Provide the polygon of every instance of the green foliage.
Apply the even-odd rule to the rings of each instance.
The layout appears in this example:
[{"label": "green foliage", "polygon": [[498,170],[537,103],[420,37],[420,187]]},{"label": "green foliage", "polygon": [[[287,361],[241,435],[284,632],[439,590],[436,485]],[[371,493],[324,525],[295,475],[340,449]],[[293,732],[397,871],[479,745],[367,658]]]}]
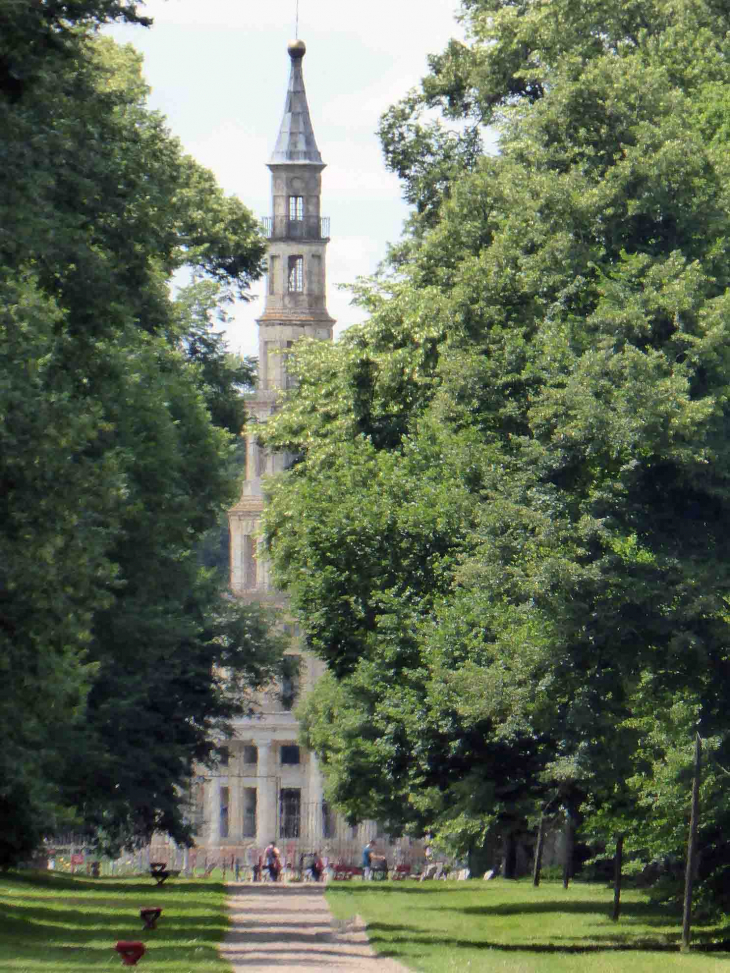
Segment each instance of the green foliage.
[{"label": "green foliage", "polygon": [[224,328],[229,319],[221,302],[225,300],[220,283],[209,280],[199,280],[182,289],[176,297],[175,308],[179,315],[180,346],[186,358],[198,368],[200,385],[206,405],[214,424],[236,435],[240,434],[246,419],[244,393],[251,391],[255,385],[256,359],[238,357],[228,352],[223,335],[215,328]]},{"label": "green foliage", "polygon": [[[392,109],[383,125],[387,155],[421,214],[389,271],[365,296],[373,318],[334,350],[308,349],[302,357],[302,387],[273,424],[270,441],[300,455],[298,463],[274,488],[267,526],[274,563],[314,647],[339,682],[305,708],[305,735],[324,760],[330,795],[354,816],[387,813],[415,831],[424,825],[461,847],[493,823],[519,829],[546,800],[601,823],[603,838],[632,824],[645,855],[679,853],[684,826],[677,809],[688,797],[680,714],[696,706],[695,726],[720,755],[727,745],[730,453],[728,449],[730,226],[726,124],[728,13],[712,2],[505,3],[500,0],[469,0],[461,5],[470,40],[433,59],[421,92]],[[451,137],[419,125],[422,111],[437,108],[449,125],[497,124],[500,155],[482,159],[443,153]],[[718,890],[725,866],[718,850],[726,783],[719,772],[707,782],[710,808],[703,838]],[[644,798],[664,779],[661,816],[644,814]],[[660,728],[656,713],[676,707],[677,726]],[[315,395],[322,394],[324,411],[314,415]]]},{"label": "green foliage", "polygon": [[[200,566],[195,551],[239,493],[239,471],[233,457],[244,418],[240,392],[252,382],[252,364],[231,358],[215,328],[223,319],[222,304],[258,276],[265,246],[252,215],[236,200],[224,196],[210,174],[185,155],[158,115],[147,110],[139,56],[86,29],[113,17],[138,18],[132,3],[71,1],[57,4],[10,4],[0,52],[0,117],[3,129],[3,180],[0,189],[0,358],[0,492],[3,516],[0,534],[0,667],[6,687],[0,702],[0,727],[5,743],[0,761],[0,796],[5,824],[0,862],[13,862],[74,811],[78,824],[115,845],[145,840],[156,827],[186,841],[181,791],[194,760],[211,757],[210,733],[225,734],[229,719],[246,708],[249,688],[267,681],[277,669],[281,646],[261,612],[223,600],[221,583]],[[196,281],[173,301],[168,285],[174,272],[187,266]],[[26,52],[21,74],[13,58]]]},{"label": "green foliage", "polygon": [[139,4],[131,0],[58,0],[42,3],[19,0],[4,0],[0,16],[0,91],[4,97],[17,102],[41,76],[53,72],[56,66],[63,71],[67,59],[74,58],[83,30],[114,21],[122,21],[148,26],[152,21],[139,12]]}]

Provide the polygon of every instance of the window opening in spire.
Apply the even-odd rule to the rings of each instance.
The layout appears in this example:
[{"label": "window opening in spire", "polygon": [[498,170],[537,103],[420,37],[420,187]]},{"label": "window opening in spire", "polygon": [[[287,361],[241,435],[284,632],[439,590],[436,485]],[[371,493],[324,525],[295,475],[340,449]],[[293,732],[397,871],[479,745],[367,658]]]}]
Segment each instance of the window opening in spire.
[{"label": "window opening in spire", "polygon": [[269,258],[268,281],[268,292],[272,295],[276,293],[276,281],[277,265],[278,259],[277,255],[271,255]]},{"label": "window opening in spire", "polygon": [[304,218],[304,198],[301,196],[289,196],[289,221],[302,221]]},{"label": "window opening in spire", "polygon": [[243,540],[243,557],[244,587],[248,590],[253,589],[257,587],[256,539],[250,535],[244,535]]},{"label": "window opening in spire", "polygon": [[291,293],[302,293],[304,289],[303,255],[291,255],[288,261],[288,291]]}]

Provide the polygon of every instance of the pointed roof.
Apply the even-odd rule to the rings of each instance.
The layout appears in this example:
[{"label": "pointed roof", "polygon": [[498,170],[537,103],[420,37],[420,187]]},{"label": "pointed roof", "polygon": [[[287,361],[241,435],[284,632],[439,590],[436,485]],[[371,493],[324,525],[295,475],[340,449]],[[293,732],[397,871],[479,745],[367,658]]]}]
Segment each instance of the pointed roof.
[{"label": "pointed roof", "polygon": [[302,61],[307,48],[302,40],[289,42],[288,49],[291,60],[291,70],[283,118],[274,151],[269,164],[313,163],[323,165],[322,159],[316,144],[307,101],[303,78]]}]

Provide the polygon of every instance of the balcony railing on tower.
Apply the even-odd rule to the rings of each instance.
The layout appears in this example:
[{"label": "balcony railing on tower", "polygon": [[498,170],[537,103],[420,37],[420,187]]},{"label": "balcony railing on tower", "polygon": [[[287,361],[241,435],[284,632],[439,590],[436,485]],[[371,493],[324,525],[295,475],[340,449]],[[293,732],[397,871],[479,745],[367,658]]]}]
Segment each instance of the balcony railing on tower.
[{"label": "balcony railing on tower", "polygon": [[262,217],[261,224],[264,235],[270,239],[287,239],[316,240],[329,239],[330,229],[330,217],[309,217],[305,216],[301,219],[290,219],[286,216]]}]

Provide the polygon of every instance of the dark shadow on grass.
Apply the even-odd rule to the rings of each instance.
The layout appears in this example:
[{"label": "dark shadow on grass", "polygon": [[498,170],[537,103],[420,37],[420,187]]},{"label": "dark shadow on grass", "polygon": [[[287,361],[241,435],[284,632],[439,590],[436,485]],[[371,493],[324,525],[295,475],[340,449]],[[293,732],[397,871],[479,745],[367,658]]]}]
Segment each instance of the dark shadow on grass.
[{"label": "dark shadow on grass", "polygon": [[[608,914],[609,908],[606,904],[592,900],[567,899],[541,900],[530,903],[522,901],[518,903],[485,904],[476,906],[439,907],[439,911],[452,911],[474,916],[509,916],[514,915],[565,914],[597,915]],[[673,921],[674,917],[668,914],[660,914],[657,906],[650,903],[632,903],[622,905],[621,922],[639,921],[646,924],[663,925]]]},{"label": "dark shadow on grass", "polygon": [[56,872],[39,871],[0,873],[0,887],[36,888],[41,896],[45,897],[49,892],[73,892],[84,894],[102,894],[120,896],[145,894],[152,891],[161,896],[171,893],[204,894],[217,893],[225,895],[227,891],[225,883],[200,882],[193,880],[172,879],[160,886],[150,877],[138,876],[127,878],[109,876],[97,879],[79,875],[72,876]]},{"label": "dark shadow on grass", "polygon": [[[621,941],[560,944],[548,943],[507,943],[484,940],[469,940],[446,937],[435,934],[430,935],[417,928],[378,922],[367,924],[367,931],[371,944],[378,945],[378,955],[390,957],[400,955],[390,947],[390,941],[396,935],[400,942],[407,941],[414,945],[439,945],[456,949],[492,950],[504,952],[570,955],[584,953],[643,952],[675,953],[680,951],[679,943],[669,943],[637,938],[629,943],[621,936]],[[696,942],[693,946],[693,952],[730,952],[730,939],[717,943],[706,943]],[[589,937],[593,940],[599,937]]]},{"label": "dark shadow on grass", "polygon": [[424,895],[443,894],[447,889],[450,895],[456,896],[467,893],[473,895],[475,891],[475,886],[464,882],[464,887],[455,888],[446,886],[438,882],[407,884],[402,881],[391,883],[373,883],[354,880],[349,882],[329,882],[326,887],[328,894],[333,893],[337,894],[350,892],[380,894],[387,893],[403,895]]}]

